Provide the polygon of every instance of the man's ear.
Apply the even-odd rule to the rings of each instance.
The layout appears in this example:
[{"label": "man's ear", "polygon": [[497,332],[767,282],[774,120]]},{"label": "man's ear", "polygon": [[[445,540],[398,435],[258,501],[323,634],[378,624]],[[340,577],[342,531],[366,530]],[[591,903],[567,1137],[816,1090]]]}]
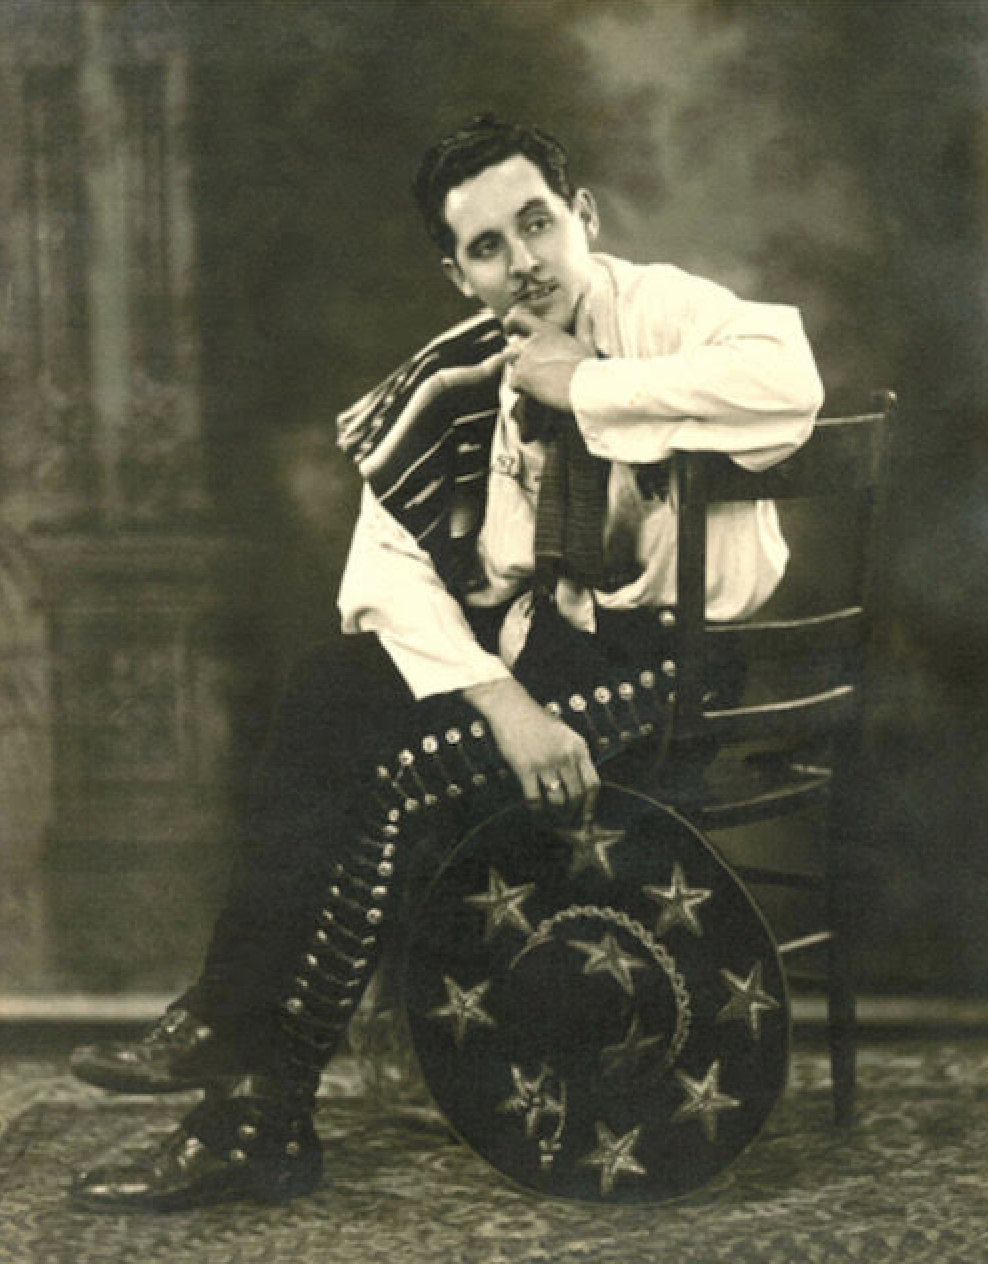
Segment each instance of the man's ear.
[{"label": "man's ear", "polygon": [[581,188],[575,193],[573,205],[575,212],[583,223],[588,242],[592,244],[598,236],[600,224],[596,201],[589,189]]},{"label": "man's ear", "polygon": [[475,293],[457,261],[453,258],[447,256],[442,259],[441,264],[443,272],[449,281],[465,296],[469,298],[476,297]]}]

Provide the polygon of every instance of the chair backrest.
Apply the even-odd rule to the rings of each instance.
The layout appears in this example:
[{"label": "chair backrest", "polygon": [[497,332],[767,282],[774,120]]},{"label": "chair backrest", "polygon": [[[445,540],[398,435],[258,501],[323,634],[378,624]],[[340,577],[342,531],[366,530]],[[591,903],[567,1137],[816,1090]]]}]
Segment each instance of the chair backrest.
[{"label": "chair backrest", "polygon": [[[892,421],[896,402],[892,391],[876,395],[874,412],[819,420],[809,441],[789,458],[762,472],[748,472],[721,454],[680,452],[673,459],[673,476],[678,495],[678,596],[676,612],[676,707],[673,725],[673,742],[713,736],[721,744],[769,739],[798,740],[841,728],[860,713],[862,656],[870,635],[876,570],[880,553]],[[802,616],[717,624],[705,618],[707,512],[711,505],[726,502],[769,500],[780,502],[822,498],[836,503],[842,521],[849,527],[853,554],[849,580],[850,600]],[[725,660],[801,660],[834,665],[826,688],[786,694],[766,702],[725,707],[706,701],[712,664]]]}]

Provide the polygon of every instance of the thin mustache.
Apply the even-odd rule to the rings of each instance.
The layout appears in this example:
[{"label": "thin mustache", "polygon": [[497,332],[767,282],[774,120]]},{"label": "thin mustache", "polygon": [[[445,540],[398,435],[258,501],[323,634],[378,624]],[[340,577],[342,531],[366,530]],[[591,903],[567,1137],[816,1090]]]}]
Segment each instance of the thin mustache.
[{"label": "thin mustache", "polygon": [[551,280],[539,281],[533,280],[527,282],[518,290],[513,293],[513,298],[515,302],[522,301],[526,298],[554,287],[556,283]]}]

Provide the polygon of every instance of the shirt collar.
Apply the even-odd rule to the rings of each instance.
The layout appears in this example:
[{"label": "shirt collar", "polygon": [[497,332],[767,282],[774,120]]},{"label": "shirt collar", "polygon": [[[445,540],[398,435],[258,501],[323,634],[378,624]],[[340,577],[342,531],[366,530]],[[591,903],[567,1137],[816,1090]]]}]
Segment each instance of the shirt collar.
[{"label": "shirt collar", "polygon": [[587,290],[578,308],[575,329],[576,336],[589,348],[607,357],[614,353],[611,332],[615,311],[613,290],[610,274],[600,255],[592,254],[590,272]]}]

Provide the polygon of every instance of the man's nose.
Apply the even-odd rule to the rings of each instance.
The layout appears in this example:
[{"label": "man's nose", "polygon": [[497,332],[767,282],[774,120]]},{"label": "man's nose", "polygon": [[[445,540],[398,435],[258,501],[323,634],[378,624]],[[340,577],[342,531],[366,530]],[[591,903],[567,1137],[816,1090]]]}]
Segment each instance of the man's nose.
[{"label": "man's nose", "polygon": [[527,274],[533,270],[537,262],[524,238],[517,237],[510,241],[509,271],[515,275]]}]

